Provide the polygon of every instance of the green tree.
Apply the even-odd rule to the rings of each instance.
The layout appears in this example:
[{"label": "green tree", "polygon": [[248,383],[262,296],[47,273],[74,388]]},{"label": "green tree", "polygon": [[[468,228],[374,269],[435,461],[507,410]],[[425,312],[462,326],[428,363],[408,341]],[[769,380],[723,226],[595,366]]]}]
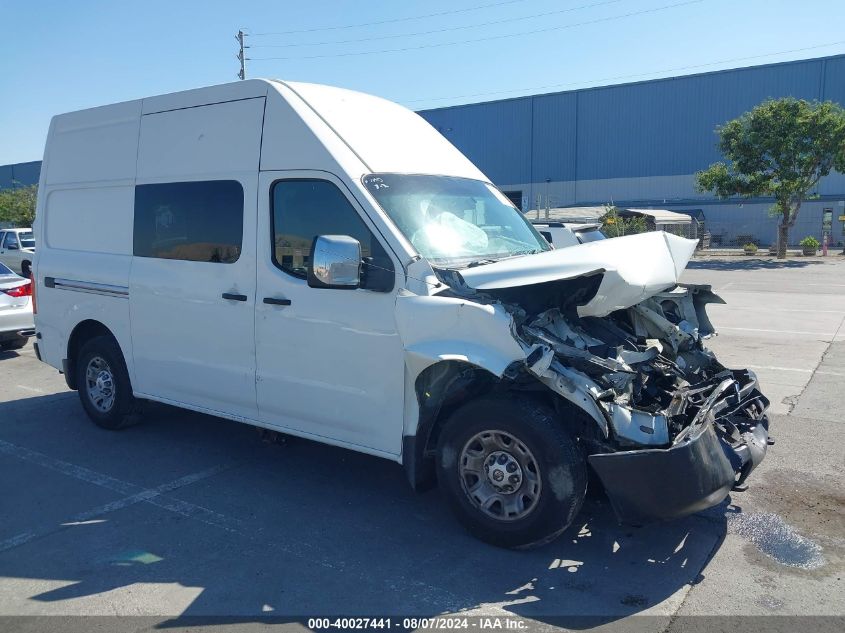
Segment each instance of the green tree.
[{"label": "green tree", "polygon": [[29,186],[16,186],[12,188],[0,190],[0,222],[9,223],[19,227],[31,227],[35,217],[37,185]]},{"label": "green tree", "polygon": [[616,237],[649,231],[647,221],[642,217],[636,216],[627,218],[620,215],[618,208],[612,205],[605,205],[605,212],[599,219],[602,225],[602,232],[609,237]]},{"label": "green tree", "polygon": [[699,192],[714,192],[719,198],[770,196],[776,198],[771,213],[779,217],[777,257],[785,258],[790,228],[794,225],[803,201],[814,196],[813,191],[820,179],[834,170],[845,172],[845,109],[832,102],[810,102],[792,97],[766,101],[739,117],[717,128],[720,139],[718,146],[729,163],[719,162],[696,174],[696,182]]}]

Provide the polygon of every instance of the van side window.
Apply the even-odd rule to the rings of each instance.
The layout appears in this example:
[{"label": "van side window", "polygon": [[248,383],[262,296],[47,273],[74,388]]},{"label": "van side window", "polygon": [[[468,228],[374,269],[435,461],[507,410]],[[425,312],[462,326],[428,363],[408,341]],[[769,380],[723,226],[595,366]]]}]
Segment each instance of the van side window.
[{"label": "van side window", "polygon": [[241,255],[243,234],[244,195],[242,185],[233,179],[210,181],[184,182],[139,185],[135,187],[135,203],[133,249],[134,256],[216,263],[234,263]]},{"label": "van side window", "polygon": [[361,243],[362,256],[366,264],[362,270],[364,277],[362,287],[382,291],[392,289],[393,264],[382,246],[341,191],[331,182],[312,179],[278,180],[273,186],[271,194],[272,203],[273,261],[276,266],[294,276],[305,279],[313,240],[320,235],[346,235],[356,239]]}]

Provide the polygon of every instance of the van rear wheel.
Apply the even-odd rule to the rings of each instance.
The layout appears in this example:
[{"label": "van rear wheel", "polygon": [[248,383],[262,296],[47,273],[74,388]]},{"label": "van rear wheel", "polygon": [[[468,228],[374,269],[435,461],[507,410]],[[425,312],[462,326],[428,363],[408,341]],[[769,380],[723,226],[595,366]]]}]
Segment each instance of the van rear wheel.
[{"label": "van rear wheel", "polygon": [[438,481],[450,505],[460,521],[475,537],[494,545],[511,548],[524,548],[542,545],[559,536],[571,523],[580,510],[586,493],[587,471],[583,455],[552,409],[527,397],[511,395],[483,398],[468,403],[451,415],[440,436],[437,459]]},{"label": "van rear wheel", "polygon": [[133,424],[139,421],[137,401],[132,394],[132,388],[122,353],[115,339],[109,336],[98,336],[88,341],[81,347],[77,359],[76,368],[77,388],[82,405],[91,420],[100,427],[112,430],[120,429]]}]

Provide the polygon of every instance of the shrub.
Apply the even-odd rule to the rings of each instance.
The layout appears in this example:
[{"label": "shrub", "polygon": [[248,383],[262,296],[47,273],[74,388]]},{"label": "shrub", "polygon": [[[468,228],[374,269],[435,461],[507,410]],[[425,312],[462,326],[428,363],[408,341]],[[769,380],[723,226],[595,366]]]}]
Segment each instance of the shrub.
[{"label": "shrub", "polygon": [[820,242],[816,238],[812,236],[805,236],[799,243],[801,247],[808,248],[812,248],[816,249],[820,246]]},{"label": "shrub", "polygon": [[620,215],[618,209],[614,206],[608,205],[605,207],[606,211],[599,219],[602,224],[602,232],[608,237],[616,237],[646,232],[649,230],[648,224],[645,218],[637,216],[626,218]]}]

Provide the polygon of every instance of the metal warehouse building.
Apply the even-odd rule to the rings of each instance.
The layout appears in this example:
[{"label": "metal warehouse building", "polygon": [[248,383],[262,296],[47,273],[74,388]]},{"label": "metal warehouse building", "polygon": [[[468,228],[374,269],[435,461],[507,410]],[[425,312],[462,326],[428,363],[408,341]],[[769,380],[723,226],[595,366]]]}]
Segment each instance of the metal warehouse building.
[{"label": "metal warehouse building", "polygon": [[17,185],[29,185],[38,183],[40,171],[41,161],[31,161],[33,162],[20,163],[0,166],[0,189],[11,188]]},{"label": "metal warehouse building", "polygon": [[[765,245],[776,241],[776,221],[768,215],[772,200],[721,200],[695,192],[694,173],[721,159],[717,146],[716,126],[740,115],[767,98],[790,96],[812,100],[832,100],[845,105],[845,55],[835,56],[664,79],[540,95],[429,110],[420,113],[485,172],[504,191],[525,210],[549,207],[593,206],[613,203],[621,207],[651,208],[690,212],[702,219],[715,245],[734,246],[753,239]],[[818,198],[804,204],[789,240],[796,242],[808,234],[821,238],[825,219],[835,245],[845,239],[845,222],[838,219],[845,214],[845,175],[834,173],[819,184]]]},{"label": "metal warehouse building", "polygon": [[[689,213],[703,222],[714,246],[736,246],[752,240],[764,245],[776,240],[776,221],[768,215],[772,200],[722,200],[694,191],[694,173],[720,159],[715,128],[768,98],[791,96],[813,100],[832,100],[845,105],[845,55],[836,56],[618,85],[547,94],[429,110],[420,113],[485,172],[521,209],[597,206],[612,203],[622,207],[664,209]],[[834,244],[842,244],[845,233],[845,175],[834,173],[818,185],[817,198],[804,204],[790,239],[794,243],[809,234],[821,239],[824,230],[829,230]],[[0,188],[37,183],[40,162],[0,166]]]}]

